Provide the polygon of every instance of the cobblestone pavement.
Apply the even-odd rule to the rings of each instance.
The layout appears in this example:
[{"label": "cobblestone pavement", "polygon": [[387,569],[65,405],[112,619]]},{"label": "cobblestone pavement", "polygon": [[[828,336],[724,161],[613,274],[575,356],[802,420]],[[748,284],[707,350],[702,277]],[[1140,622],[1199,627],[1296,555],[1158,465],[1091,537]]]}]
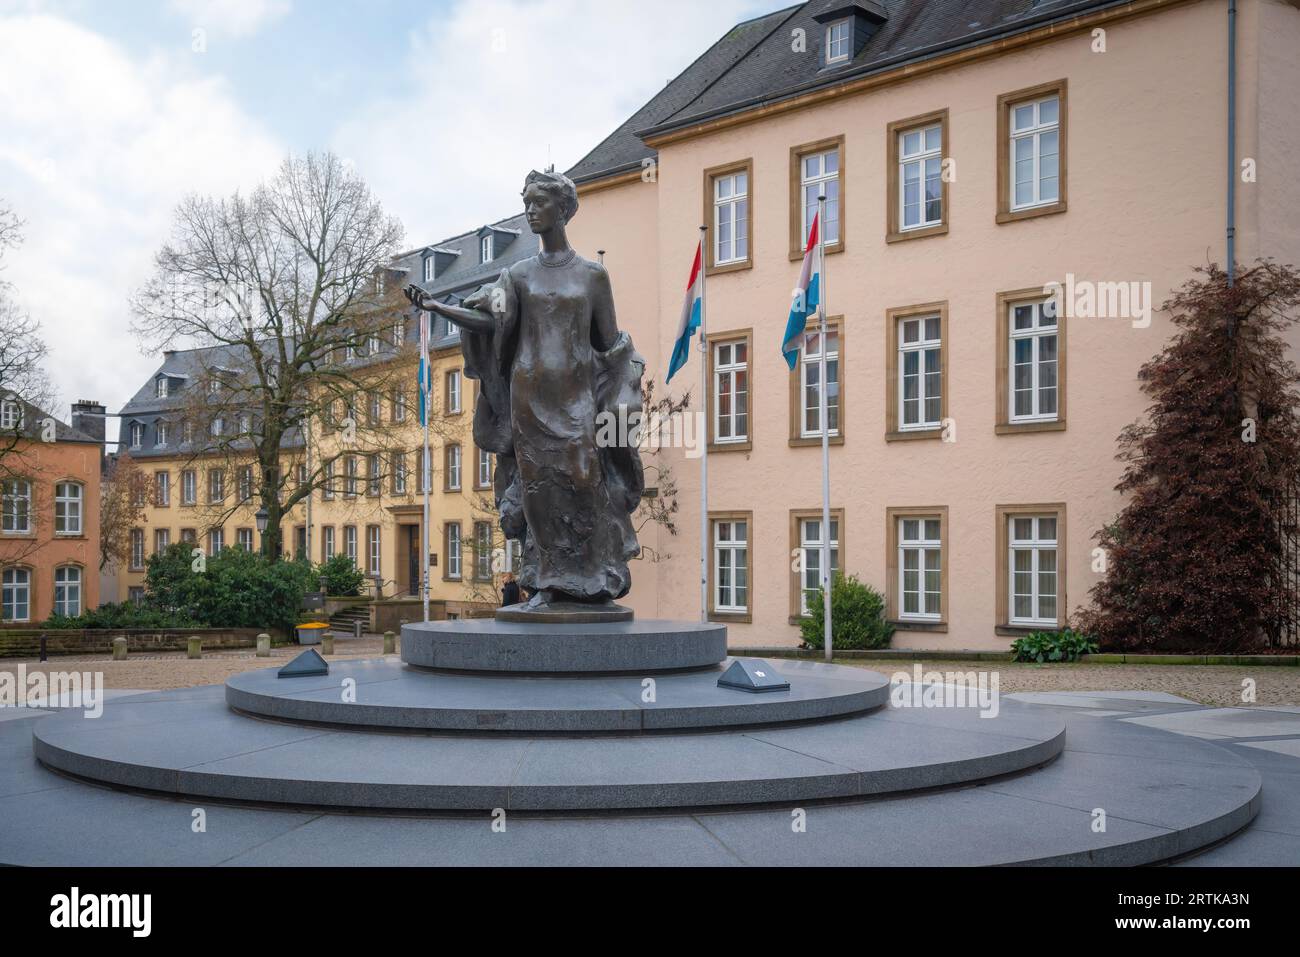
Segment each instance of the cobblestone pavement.
[{"label": "cobblestone pavement", "polygon": [[[1043,691],[1162,691],[1212,706],[1229,707],[1251,704],[1300,706],[1300,667],[1203,666],[1189,665],[1024,664],[965,661],[914,660],[901,655],[898,659],[836,660],[841,664],[867,668],[890,675],[898,671],[910,671],[918,662],[924,671],[998,671],[1000,692]],[[277,667],[304,650],[301,646],[273,647],[270,658],[257,658],[252,649],[210,652],[199,660],[188,660],[184,652],[133,655],[125,662],[113,662],[108,655],[59,656],[42,665],[36,660],[0,660],[0,672],[14,672],[20,662],[30,671],[89,670],[104,672],[105,688],[153,690],[223,683],[231,675],[249,670]],[[382,637],[369,636],[360,639],[336,638],[333,660],[382,656]],[[1243,681],[1253,680],[1255,701],[1243,701]]]},{"label": "cobblestone pavement", "polygon": [[[895,660],[836,660],[841,664],[864,667],[890,675],[898,671],[910,672],[918,662],[924,671],[998,671],[1000,693],[1032,691],[1150,691],[1174,694],[1203,704],[1220,707],[1239,707],[1251,704],[1300,706],[1300,668],[1288,666],[1252,667],[1248,666],[1064,664],[1025,664],[978,661],[919,661],[901,657]],[[1243,700],[1244,682],[1250,679],[1254,684],[1254,701]]]}]

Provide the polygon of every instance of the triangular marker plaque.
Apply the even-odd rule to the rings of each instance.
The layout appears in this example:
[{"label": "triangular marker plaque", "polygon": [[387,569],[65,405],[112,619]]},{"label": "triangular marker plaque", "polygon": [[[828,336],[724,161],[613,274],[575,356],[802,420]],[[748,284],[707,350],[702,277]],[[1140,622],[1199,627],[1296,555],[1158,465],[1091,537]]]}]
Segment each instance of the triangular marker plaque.
[{"label": "triangular marker plaque", "polygon": [[327,675],[329,671],[328,662],[314,649],[308,649],[279,669],[278,678],[286,678]]},{"label": "triangular marker plaque", "polygon": [[789,690],[790,686],[789,682],[778,676],[767,662],[759,659],[736,659],[732,663],[717,681],[718,686],[755,693]]}]

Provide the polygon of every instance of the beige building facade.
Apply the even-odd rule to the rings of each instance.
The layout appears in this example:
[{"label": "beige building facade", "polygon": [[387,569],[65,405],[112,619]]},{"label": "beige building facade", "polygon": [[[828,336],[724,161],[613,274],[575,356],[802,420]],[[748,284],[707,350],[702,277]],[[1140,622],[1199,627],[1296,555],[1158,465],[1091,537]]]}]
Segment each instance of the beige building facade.
[{"label": "beige building facade", "polygon": [[[916,18],[901,22],[902,5],[811,3],[738,26],[570,173],[580,184],[581,209],[569,232],[581,254],[604,250],[620,315],[661,388],[676,332],[683,289],[701,224],[709,226],[707,268],[710,617],[730,622],[733,644],[794,645],[822,542],[816,339],[808,339],[792,373],[779,353],[811,204],[828,195],[826,282],[831,330],[831,534],[837,565],[886,594],[898,648],[998,649],[1031,630],[1065,627],[1104,567],[1092,536],[1122,508],[1115,437],[1145,409],[1137,373],[1172,331],[1159,304],[1203,262],[1223,261],[1227,211],[1227,4],[1213,0],[1136,0],[1128,3],[1062,3],[972,36],[919,37]],[[1282,0],[1240,0],[1237,57],[1237,260],[1300,257],[1300,124],[1293,106],[1300,83],[1300,8]],[[668,559],[636,568],[630,602],[641,615],[687,619],[699,615],[698,450],[668,449],[682,514],[676,537],[650,541]],[[780,75],[773,57],[814,57],[807,80],[784,89],[755,88],[748,62]],[[700,395],[700,356],[695,351],[669,391]],[[804,53],[789,50],[800,29],[808,39]],[[843,77],[826,57],[845,53]]]}]

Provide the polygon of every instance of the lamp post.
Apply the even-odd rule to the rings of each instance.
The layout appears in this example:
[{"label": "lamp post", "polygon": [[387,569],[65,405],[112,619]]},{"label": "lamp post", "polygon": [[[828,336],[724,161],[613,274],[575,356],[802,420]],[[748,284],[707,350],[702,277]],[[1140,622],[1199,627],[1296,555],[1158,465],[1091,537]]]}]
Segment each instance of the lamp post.
[{"label": "lamp post", "polygon": [[266,558],[266,550],[265,533],[268,523],[269,515],[265,506],[261,506],[255,513],[255,524],[261,540],[260,552]]}]

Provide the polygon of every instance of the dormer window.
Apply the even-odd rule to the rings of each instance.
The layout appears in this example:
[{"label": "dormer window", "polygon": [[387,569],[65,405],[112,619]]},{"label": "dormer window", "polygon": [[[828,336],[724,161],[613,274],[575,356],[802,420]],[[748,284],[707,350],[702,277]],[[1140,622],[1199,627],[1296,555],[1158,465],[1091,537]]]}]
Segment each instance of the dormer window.
[{"label": "dormer window", "polygon": [[215,378],[209,384],[209,393],[214,395],[219,393],[221,389],[221,382]]},{"label": "dormer window", "polygon": [[168,397],[169,391],[169,380],[164,376],[160,376],[156,382],[156,398],[164,398]]},{"label": "dormer window", "polygon": [[852,34],[852,18],[845,18],[827,25],[825,48],[827,65],[844,62],[850,59],[852,50],[851,46]]},{"label": "dormer window", "polygon": [[215,437],[219,437],[223,434],[224,428],[224,419],[219,416],[213,419],[211,423],[211,435]]},{"label": "dormer window", "polygon": [[140,448],[144,445],[145,427],[143,423],[133,422],[130,427],[130,444],[132,448]]},{"label": "dormer window", "polygon": [[481,263],[486,263],[491,261],[494,257],[494,235],[490,233],[482,237],[480,244],[480,258]]},{"label": "dormer window", "polygon": [[424,282],[431,282],[435,279],[436,271],[436,261],[434,256],[431,255],[424,259]]},{"label": "dormer window", "polygon": [[166,446],[168,442],[168,435],[169,431],[167,422],[162,421],[156,422],[156,446]]},{"label": "dormer window", "polygon": [[22,427],[23,413],[21,404],[15,400],[7,399],[0,403],[0,427],[7,429],[16,429]]},{"label": "dormer window", "polygon": [[241,413],[239,419],[239,430],[241,434],[250,434],[252,430],[252,421],[250,413]]}]

